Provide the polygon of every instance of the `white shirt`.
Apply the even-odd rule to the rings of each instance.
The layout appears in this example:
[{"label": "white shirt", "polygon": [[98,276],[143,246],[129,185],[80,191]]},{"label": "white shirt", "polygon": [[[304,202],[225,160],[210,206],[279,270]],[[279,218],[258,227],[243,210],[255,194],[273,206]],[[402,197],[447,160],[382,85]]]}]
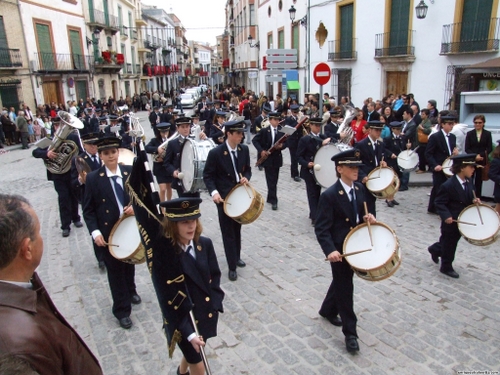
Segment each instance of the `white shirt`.
[{"label": "white shirt", "polygon": [[374,151],[375,157],[375,165],[378,166],[378,163],[377,154],[375,153],[376,149],[377,142],[373,140],[369,135],[368,137],[369,139],[372,143],[372,147]]},{"label": "white shirt", "polygon": [[447,134],[442,128],[441,130],[443,134],[444,134],[446,143],[448,148],[449,154],[450,157],[452,154],[452,152],[450,146],[449,139],[449,135],[450,133]]},{"label": "white shirt", "polygon": [[[231,148],[227,140],[226,143],[226,144],[229,150],[233,164],[233,167],[235,172],[236,178],[236,182],[239,183],[240,179],[240,177],[236,168],[236,162],[234,158],[234,156],[235,154],[237,159],[239,157],[237,147],[234,149]],[[234,151],[234,155],[233,153]]]},{"label": "white shirt", "polygon": [[[341,183],[344,190],[345,190],[350,202],[352,202],[351,190],[354,189],[354,184],[351,186],[349,186],[342,181],[342,179],[339,179],[340,183]],[[356,222],[359,222],[359,215],[356,211]],[[356,195],[355,190],[354,191],[354,195]],[[357,200],[357,197],[356,198]]]}]

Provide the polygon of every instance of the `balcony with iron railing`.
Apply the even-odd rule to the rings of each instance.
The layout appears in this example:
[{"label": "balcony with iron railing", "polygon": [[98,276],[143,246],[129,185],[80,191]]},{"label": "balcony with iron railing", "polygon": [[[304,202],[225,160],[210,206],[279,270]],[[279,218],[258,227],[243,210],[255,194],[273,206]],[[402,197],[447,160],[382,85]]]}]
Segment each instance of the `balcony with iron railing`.
[{"label": "balcony with iron railing", "polygon": [[132,29],[131,36],[132,42],[134,42],[138,40],[138,33],[136,29]]},{"label": "balcony with iron railing", "polygon": [[141,73],[140,64],[135,64],[135,67],[134,74],[139,74]]},{"label": "balcony with iron railing", "polygon": [[356,41],[358,41],[354,38],[352,39],[343,39],[331,41],[328,41],[328,61],[353,60],[357,60]]},{"label": "balcony with iron railing", "polygon": [[455,54],[481,52],[495,52],[499,50],[500,44],[500,18],[493,18],[489,19],[483,19],[477,22],[463,22],[445,25],[443,26],[441,48],[441,54]]},{"label": "balcony with iron railing", "polygon": [[133,74],[132,68],[132,64],[130,63],[126,63],[126,73],[129,74]]},{"label": "balcony with iron railing", "polygon": [[414,30],[400,30],[398,31],[393,31],[385,33],[376,34],[375,57],[376,58],[410,57],[414,58],[415,54],[415,49],[413,45],[413,38]]},{"label": "balcony with iron railing", "polygon": [[122,39],[127,39],[129,35],[129,31],[127,26],[121,25],[120,28],[120,35]]},{"label": "balcony with iron railing", "polygon": [[10,69],[14,68],[22,67],[22,59],[21,54],[19,49],[14,49],[0,48],[0,69],[4,69],[6,68]]},{"label": "balcony with iron railing", "polygon": [[89,12],[90,21],[87,24],[91,27],[102,29],[107,29],[115,33],[120,30],[119,26],[118,17],[115,16],[96,9],[90,9]]},{"label": "balcony with iron railing", "polygon": [[136,14],[136,18],[135,20],[136,26],[146,26],[149,24],[143,19],[142,18],[142,13],[139,11],[137,11]]},{"label": "balcony with iron railing", "polygon": [[33,70],[39,73],[62,72],[74,73],[79,72],[90,72],[93,64],[93,58],[92,56],[76,54],[61,54],[40,52],[35,54],[35,58],[33,66]]}]

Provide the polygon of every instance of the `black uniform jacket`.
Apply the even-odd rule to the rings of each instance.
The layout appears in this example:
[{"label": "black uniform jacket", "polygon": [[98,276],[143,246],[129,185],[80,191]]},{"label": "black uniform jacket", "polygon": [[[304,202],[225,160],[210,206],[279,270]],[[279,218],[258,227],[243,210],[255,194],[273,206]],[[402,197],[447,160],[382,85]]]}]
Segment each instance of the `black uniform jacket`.
[{"label": "black uniform jacket", "polygon": [[[259,132],[256,135],[252,140],[253,144],[257,150],[258,159],[261,157],[261,152],[269,150],[272,146],[272,132],[274,128],[270,126],[263,129]],[[266,167],[275,167],[280,168],[283,164],[283,159],[281,151],[286,148],[286,142],[283,142],[283,146],[282,149],[278,149],[271,153],[261,166]],[[281,126],[278,126],[278,131],[276,137],[275,143],[285,135],[280,132]]]},{"label": "black uniform jacket", "polygon": [[[326,135],[321,134],[317,137],[310,134],[306,136],[301,138],[298,145],[297,153],[298,162],[301,166],[300,176],[304,178],[304,174],[309,173],[308,163],[313,161],[315,155],[317,151],[322,145],[323,140],[326,139]],[[302,129],[298,129],[294,134],[299,131]]]},{"label": "black uniform jacket", "polygon": [[[181,162],[180,156],[181,150],[184,142],[181,136],[177,138],[172,140],[168,142],[167,149],[165,159],[163,163],[163,169],[165,169],[168,176],[173,176],[173,171],[180,169],[180,160]],[[181,186],[178,179],[173,182],[177,183],[174,185]]]},{"label": "black uniform jacket", "polygon": [[[303,132],[302,128],[300,128],[291,135],[290,136],[287,141],[290,148],[290,145],[297,145],[299,140],[303,137]],[[289,126],[292,127],[296,127],[298,123],[297,117],[289,116],[285,118],[284,124]]]},{"label": "black uniform jacket", "polygon": [[479,142],[477,138],[475,128],[466,134],[465,145],[465,152],[472,154],[478,154],[485,158],[483,161],[478,162],[478,164],[485,165],[486,163],[485,152],[488,156],[492,151],[492,133],[484,129],[483,128]]},{"label": "black uniform jacket", "polygon": [[[206,186],[210,194],[216,189],[224,200],[230,191],[237,183],[233,165],[231,155],[226,143],[225,141],[224,143],[211,150],[208,154],[204,170],[203,177]],[[238,168],[238,174],[240,173],[249,180],[252,176],[250,164],[249,148],[244,144],[240,144],[237,146]]]},{"label": "black uniform jacket", "polygon": [[327,138],[332,138],[332,140],[339,140],[340,138],[340,134],[337,133],[337,132],[339,128],[340,124],[335,123],[331,121],[329,121],[324,127],[324,133]]},{"label": "black uniform jacket", "polygon": [[[78,180],[79,175],[75,163],[75,158],[73,158],[70,171],[71,175],[71,182],[72,186],[75,190],[77,192],[77,196],[80,202],[83,200],[85,188],[85,184],[81,184]],[[86,162],[92,172],[100,167],[100,158],[99,161],[99,166],[95,165],[92,160],[86,152],[82,152],[77,156],[82,158]]]},{"label": "black uniform jacket", "polygon": [[[150,154],[157,155],[158,153],[158,147],[163,143],[160,139],[156,138],[152,138],[148,144],[145,147],[146,152]],[[167,174],[164,167],[163,166],[163,162],[153,162],[153,173],[155,176],[162,175],[167,175]]]},{"label": "black uniform jacket", "polygon": [[474,187],[472,183],[468,180],[467,183],[468,187],[466,192],[456,176],[453,176],[444,183],[441,186],[436,197],[435,202],[436,211],[440,216],[443,221],[450,217],[456,220],[463,209],[472,204]]},{"label": "black uniform jacket", "polygon": [[[356,215],[348,196],[339,179],[337,182],[326,190],[321,194],[318,206],[318,212],[315,227],[315,233],[318,241],[326,257],[332,252],[336,250],[343,254],[343,242],[350,230],[356,227]],[[355,181],[354,186],[356,196],[357,210],[359,221],[362,222],[364,213],[363,203],[365,200],[365,187],[360,183]]]},{"label": "black uniform jacket", "polygon": [[[120,212],[113,189],[111,185],[111,180],[106,174],[105,165],[87,175],[85,193],[83,203],[83,215],[90,234],[95,230],[100,229],[106,243],[113,227],[120,217]],[[131,174],[132,166],[119,165],[123,180],[124,191],[126,188],[125,183]],[[129,195],[125,192],[125,205],[129,204]]]},{"label": "black uniform jacket", "polygon": [[385,148],[383,143],[378,140],[376,141],[377,145],[377,150],[375,153],[371,139],[368,137],[361,141],[356,144],[356,148],[359,149],[361,155],[361,159],[364,165],[359,168],[358,177],[358,181],[360,181],[370,173],[373,169],[377,167],[376,160],[378,161],[378,165],[380,165],[383,156],[385,156]]},{"label": "black uniform jacket", "polygon": [[[436,166],[441,165],[450,155],[445,138],[442,130],[430,135],[426,149],[425,154],[426,158],[431,170],[434,170]],[[449,138],[450,148],[452,152],[456,145],[456,135],[449,133]]]},{"label": "black uniform jacket", "polygon": [[384,138],[383,142],[385,150],[385,156],[384,160],[386,160],[387,164],[391,167],[397,171],[398,169],[397,158],[392,159],[392,155],[399,155],[402,151],[406,150],[406,136],[401,136],[397,139],[393,133],[391,136]]}]

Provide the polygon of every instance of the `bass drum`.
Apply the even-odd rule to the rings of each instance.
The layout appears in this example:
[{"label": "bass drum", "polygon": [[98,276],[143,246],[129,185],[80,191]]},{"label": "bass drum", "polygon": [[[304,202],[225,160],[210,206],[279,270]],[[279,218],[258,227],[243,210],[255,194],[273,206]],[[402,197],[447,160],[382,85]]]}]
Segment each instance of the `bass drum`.
[{"label": "bass drum", "polygon": [[181,150],[180,163],[180,171],[182,174],[180,179],[184,192],[194,193],[200,190],[205,190],[206,188],[203,178],[203,173],[209,151],[215,148],[215,143],[210,139],[198,141],[187,138],[185,141]]},{"label": "bass drum", "polygon": [[335,163],[330,159],[335,155],[339,153],[353,148],[351,146],[339,143],[340,144],[330,144],[320,147],[317,151],[314,157],[314,166],[313,170],[315,179],[318,184],[324,188],[328,188],[334,184],[337,180],[336,174]]},{"label": "bass drum", "polygon": [[138,226],[134,215],[123,215],[113,227],[108,240],[109,244],[108,247],[111,255],[115,258],[126,263],[133,264],[140,264],[146,262],[145,254],[145,250],[142,244]]}]

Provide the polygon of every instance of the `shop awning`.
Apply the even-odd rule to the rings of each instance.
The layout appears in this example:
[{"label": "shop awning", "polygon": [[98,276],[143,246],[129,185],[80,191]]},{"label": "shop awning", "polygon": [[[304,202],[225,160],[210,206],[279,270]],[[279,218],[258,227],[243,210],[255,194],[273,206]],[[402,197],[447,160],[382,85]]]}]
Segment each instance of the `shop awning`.
[{"label": "shop awning", "polygon": [[287,81],[287,89],[292,90],[300,90],[300,85],[298,81]]},{"label": "shop awning", "polygon": [[494,58],[486,61],[467,66],[464,72],[465,73],[471,74],[476,73],[499,72],[500,70],[500,57],[496,58]]}]

